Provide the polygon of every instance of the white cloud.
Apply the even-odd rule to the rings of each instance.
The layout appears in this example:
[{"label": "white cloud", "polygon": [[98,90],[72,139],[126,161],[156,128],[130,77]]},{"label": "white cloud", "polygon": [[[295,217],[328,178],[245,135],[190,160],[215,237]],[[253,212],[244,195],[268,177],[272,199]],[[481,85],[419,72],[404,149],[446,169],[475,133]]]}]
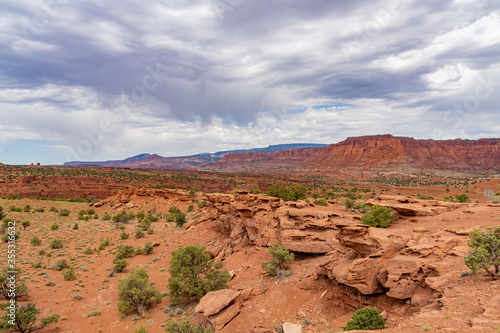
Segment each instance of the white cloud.
[{"label": "white cloud", "polygon": [[[168,155],[180,155],[225,149],[261,146],[285,142],[336,142],[348,136],[383,133],[429,137],[435,128],[442,129],[445,135],[475,137],[498,129],[498,105],[497,88],[486,98],[481,99],[467,120],[457,126],[457,116],[443,117],[446,112],[466,103],[465,98],[476,97],[481,78],[499,77],[500,17],[498,5],[471,0],[425,3],[415,1],[375,2],[290,1],[284,2],[227,2],[229,9],[221,13],[212,0],[164,0],[146,3],[133,0],[115,1],[58,1],[62,5],[48,9],[49,1],[7,0],[0,9],[0,41],[3,51],[0,55],[0,114],[4,120],[0,140],[5,144],[19,140],[44,141],[46,149],[77,149],[87,138],[84,133],[98,129],[103,119],[112,119],[114,127],[83,159],[106,155],[126,156],[147,151]],[[125,117],[118,117],[124,107],[120,97],[132,99],[134,92],[145,95]],[[352,106],[315,108],[319,105],[343,105]],[[22,32],[25,25],[32,28],[28,36]],[[34,17],[45,18],[35,25]]]}]

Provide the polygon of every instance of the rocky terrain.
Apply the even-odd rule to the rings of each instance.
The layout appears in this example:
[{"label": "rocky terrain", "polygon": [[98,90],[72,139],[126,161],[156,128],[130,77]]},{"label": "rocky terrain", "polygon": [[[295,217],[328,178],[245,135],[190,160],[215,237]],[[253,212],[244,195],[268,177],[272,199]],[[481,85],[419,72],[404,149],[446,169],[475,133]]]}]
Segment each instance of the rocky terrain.
[{"label": "rocky terrain", "polygon": [[[193,311],[200,312],[218,325],[222,332],[274,332],[274,326],[286,322],[303,326],[303,332],[328,332],[342,327],[356,309],[372,305],[383,311],[389,326],[388,332],[419,332],[429,327],[436,332],[492,332],[500,326],[500,298],[494,290],[498,282],[481,275],[461,277],[461,272],[467,271],[462,258],[471,250],[467,245],[470,230],[498,224],[498,206],[493,204],[454,203],[392,195],[379,195],[367,201],[369,205],[377,204],[392,208],[397,222],[385,230],[359,224],[360,215],[346,209],[335,200],[330,200],[327,208],[303,201],[285,202],[280,199],[240,191],[235,194],[208,194],[200,198],[207,201],[207,206],[195,212],[200,217],[188,223],[185,238],[195,234],[215,260],[222,260],[235,275],[228,290],[207,295]],[[103,211],[112,204],[115,210],[157,209],[174,204],[185,205],[193,199],[186,191],[130,189],[93,205]],[[295,273],[281,281],[267,276],[260,266],[260,261],[266,259],[265,250],[276,241],[296,253],[297,258],[290,267]],[[207,238],[198,236],[206,232]]]}]

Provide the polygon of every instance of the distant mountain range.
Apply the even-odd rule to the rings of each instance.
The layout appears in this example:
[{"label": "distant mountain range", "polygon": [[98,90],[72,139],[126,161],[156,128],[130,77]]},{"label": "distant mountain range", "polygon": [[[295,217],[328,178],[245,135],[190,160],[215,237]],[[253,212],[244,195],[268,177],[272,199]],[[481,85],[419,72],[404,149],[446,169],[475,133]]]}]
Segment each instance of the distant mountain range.
[{"label": "distant mountain range", "polygon": [[315,144],[297,144],[275,145],[264,148],[224,151],[214,153],[179,157],[164,157],[157,155],[143,154],[118,161],[92,162],[67,162],[66,166],[96,165],[111,167],[144,168],[177,169],[191,169],[211,171],[247,172],[290,171],[309,172],[313,170],[331,171],[345,173],[364,173],[368,171],[385,172],[406,172],[432,170],[473,171],[493,171],[500,172],[500,138],[470,140],[419,140],[407,137],[397,137],[387,134],[373,136],[351,137],[341,142],[329,145]]},{"label": "distant mountain range", "polygon": [[472,140],[418,140],[406,137],[395,137],[388,134],[371,136],[351,137],[339,143],[319,148],[290,150],[268,153],[252,153],[228,154],[218,161],[203,165],[201,169],[219,171],[243,171],[274,170],[291,171],[326,170],[350,173],[357,171],[362,172],[369,170],[389,171],[428,170],[479,171],[487,170],[500,171],[500,139],[496,138]]},{"label": "distant mountain range", "polygon": [[149,168],[172,169],[195,169],[207,163],[212,163],[218,161],[228,154],[253,153],[264,153],[279,152],[285,150],[305,149],[325,147],[328,145],[324,144],[296,143],[294,144],[289,144],[271,145],[264,148],[260,148],[220,151],[213,153],[203,153],[189,156],[171,157],[165,157],[155,154],[142,154],[122,160],[98,161],[93,161],[89,162],[79,161],[66,162],[63,166],[99,166],[110,167],[133,168]]}]

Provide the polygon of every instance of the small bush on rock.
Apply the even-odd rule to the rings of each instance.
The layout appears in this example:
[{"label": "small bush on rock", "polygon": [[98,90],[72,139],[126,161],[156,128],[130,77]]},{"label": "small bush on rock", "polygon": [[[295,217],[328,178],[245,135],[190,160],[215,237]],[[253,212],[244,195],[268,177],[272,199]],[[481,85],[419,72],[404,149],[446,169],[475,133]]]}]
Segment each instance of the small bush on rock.
[{"label": "small bush on rock", "polygon": [[373,205],[370,212],[364,214],[361,218],[361,222],[366,225],[369,225],[375,227],[385,228],[389,226],[394,222],[394,217],[390,214],[392,208]]},{"label": "small bush on rock", "polygon": [[[500,226],[495,227],[487,227],[485,232],[477,229],[473,230],[470,234],[470,240],[468,244],[471,247],[475,249],[467,255],[464,259],[465,264],[470,268],[472,272],[476,272],[481,269],[484,269],[487,274],[493,278],[500,279]],[[493,266],[493,272],[489,269]]]},{"label": "small bush on rock", "polygon": [[385,322],[383,318],[375,307],[366,307],[368,308],[358,309],[353,315],[352,320],[348,321],[346,327],[344,327],[343,331],[360,330],[370,330],[383,329],[387,328]]},{"label": "small bush on rock", "polygon": [[284,268],[284,264],[292,262],[294,258],[294,254],[287,249],[276,242],[275,244],[268,249],[268,254],[272,256],[272,260],[268,262],[261,262],[262,268],[269,274],[273,276],[277,276],[282,277],[284,272],[285,272]]}]

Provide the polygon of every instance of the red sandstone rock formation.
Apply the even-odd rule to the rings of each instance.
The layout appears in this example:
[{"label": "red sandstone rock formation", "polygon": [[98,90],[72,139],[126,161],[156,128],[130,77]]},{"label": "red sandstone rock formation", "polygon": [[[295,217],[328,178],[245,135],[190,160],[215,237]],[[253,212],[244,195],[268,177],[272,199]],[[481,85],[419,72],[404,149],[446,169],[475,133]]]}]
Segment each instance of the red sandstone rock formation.
[{"label": "red sandstone rock formation", "polygon": [[470,170],[500,170],[500,139],[458,140],[445,140],[441,141],[429,140],[417,140],[412,138],[396,137],[389,135],[378,135],[376,136],[353,137],[339,143],[322,148],[301,149],[284,151],[273,153],[253,153],[229,154],[223,157],[220,161],[205,165],[209,169],[256,169],[264,167],[270,167],[289,170],[296,169],[380,169],[386,170],[418,168],[461,171]]}]

